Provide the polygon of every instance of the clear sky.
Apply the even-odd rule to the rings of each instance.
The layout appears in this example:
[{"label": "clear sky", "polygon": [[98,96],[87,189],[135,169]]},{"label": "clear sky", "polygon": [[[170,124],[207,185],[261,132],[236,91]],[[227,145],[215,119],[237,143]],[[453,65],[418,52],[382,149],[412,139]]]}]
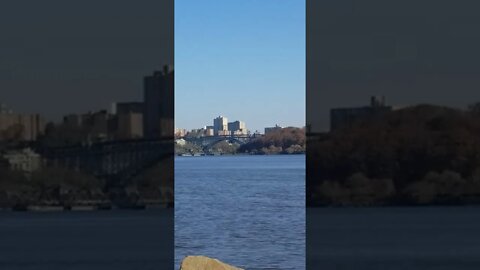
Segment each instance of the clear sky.
[{"label": "clear sky", "polygon": [[310,0],[308,4],[308,26],[307,77],[307,121],[314,132],[326,131],[329,127],[329,109],[337,107],[354,107],[368,105],[370,95],[385,95],[388,105],[405,106],[424,103],[463,108],[476,101],[480,101],[480,31],[480,17],[478,13],[480,1],[457,1],[453,4],[452,0],[394,0],[390,1],[378,0],[361,1],[353,0],[331,1],[320,1]]},{"label": "clear sky", "polygon": [[230,120],[240,120],[245,121],[249,130],[263,131],[263,127],[278,124],[284,126],[305,126],[305,0],[177,0],[175,4],[175,126],[179,128],[197,128],[213,124],[213,118],[219,115],[224,115]]},{"label": "clear sky", "polygon": [[65,114],[74,113],[85,113],[91,110],[110,109],[111,102],[139,101],[143,99],[143,77],[161,69],[164,64],[171,64],[173,60],[174,43],[173,22],[173,0],[144,0],[140,2],[128,0],[93,0],[75,1],[51,0],[46,1],[24,0],[6,2],[0,9],[0,101],[16,112],[25,113],[39,113],[48,120],[60,121]]}]

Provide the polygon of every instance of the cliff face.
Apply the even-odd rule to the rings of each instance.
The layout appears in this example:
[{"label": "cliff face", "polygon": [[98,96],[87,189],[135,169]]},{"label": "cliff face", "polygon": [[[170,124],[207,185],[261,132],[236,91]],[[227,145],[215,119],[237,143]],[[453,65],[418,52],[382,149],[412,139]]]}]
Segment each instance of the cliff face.
[{"label": "cliff face", "polygon": [[480,203],[480,113],[474,110],[465,111],[444,107],[428,105],[420,105],[390,112],[377,119],[366,121],[360,121],[351,126],[308,140],[307,159],[307,199],[309,205],[403,205]]},{"label": "cliff face", "polygon": [[182,262],[180,269],[181,270],[243,270],[243,269],[231,266],[222,262],[218,260],[202,256],[187,256]]}]

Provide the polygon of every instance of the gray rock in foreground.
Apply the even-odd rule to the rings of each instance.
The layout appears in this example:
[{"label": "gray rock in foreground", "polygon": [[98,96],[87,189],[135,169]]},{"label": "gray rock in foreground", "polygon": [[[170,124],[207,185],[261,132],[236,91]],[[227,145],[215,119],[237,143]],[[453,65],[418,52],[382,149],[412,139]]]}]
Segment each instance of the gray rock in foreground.
[{"label": "gray rock in foreground", "polygon": [[243,269],[231,266],[220,261],[216,259],[209,258],[204,256],[188,256],[182,261],[181,265],[180,270],[245,270]]}]

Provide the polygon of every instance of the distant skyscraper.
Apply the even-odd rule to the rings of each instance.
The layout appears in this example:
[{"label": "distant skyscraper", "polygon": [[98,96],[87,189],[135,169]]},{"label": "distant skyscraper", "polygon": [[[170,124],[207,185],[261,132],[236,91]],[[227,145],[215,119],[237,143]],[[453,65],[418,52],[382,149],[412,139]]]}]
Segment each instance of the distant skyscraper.
[{"label": "distant skyscraper", "polygon": [[119,103],[114,103],[114,106],[112,107],[112,111],[115,111],[112,127],[111,129],[116,133],[115,137],[119,139],[135,139],[142,138],[144,130],[143,128],[144,102],[121,102]]},{"label": "distant skyscraper", "polygon": [[247,135],[247,131],[245,122],[241,121],[234,121],[236,122],[232,122],[228,123],[228,130],[232,132],[230,133],[233,135]]},{"label": "distant skyscraper", "polygon": [[143,114],[134,112],[125,112],[117,115],[118,126],[117,133],[117,139],[138,139],[143,137]]},{"label": "distant skyscraper", "polygon": [[174,122],[173,118],[174,114],[174,72],[169,66],[165,66],[163,71],[155,71],[153,75],[144,78],[144,114],[143,119],[144,137],[152,139],[167,136],[174,136]]},{"label": "distant skyscraper", "polygon": [[214,119],[214,124],[213,126],[214,132],[216,135],[220,134],[224,134],[224,131],[228,131],[228,120],[227,118],[223,116],[220,116]]}]

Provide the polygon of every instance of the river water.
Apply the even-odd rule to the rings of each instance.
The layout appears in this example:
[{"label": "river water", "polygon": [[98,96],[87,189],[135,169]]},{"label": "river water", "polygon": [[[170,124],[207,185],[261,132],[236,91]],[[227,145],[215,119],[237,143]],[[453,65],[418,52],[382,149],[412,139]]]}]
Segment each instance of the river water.
[{"label": "river water", "polygon": [[175,160],[175,248],[176,270],[184,255],[206,255],[249,270],[260,269],[305,269],[305,155],[286,155],[284,156],[226,156],[204,157],[180,157]]},{"label": "river water", "polygon": [[463,270],[480,270],[480,207],[465,207],[383,207],[361,208],[319,208],[307,210],[307,233],[308,237],[307,252],[308,269],[345,270]]},{"label": "river water", "polygon": [[[0,270],[97,270],[178,269],[180,260],[187,255],[207,255],[247,269],[305,269],[306,252],[309,269],[395,270],[480,269],[480,207],[383,207],[361,208],[328,208],[308,209],[305,221],[304,194],[305,156],[227,156],[221,157],[185,157],[176,159],[175,256],[173,252],[174,240],[173,209],[38,213],[32,212],[0,212]],[[308,241],[305,249],[305,226],[308,233]]]},{"label": "river water", "polygon": [[105,270],[172,269],[174,256],[172,247],[174,243],[173,234],[173,209],[168,209],[150,210],[124,210],[77,212],[52,212],[48,213],[32,212],[0,212],[0,270]]}]

